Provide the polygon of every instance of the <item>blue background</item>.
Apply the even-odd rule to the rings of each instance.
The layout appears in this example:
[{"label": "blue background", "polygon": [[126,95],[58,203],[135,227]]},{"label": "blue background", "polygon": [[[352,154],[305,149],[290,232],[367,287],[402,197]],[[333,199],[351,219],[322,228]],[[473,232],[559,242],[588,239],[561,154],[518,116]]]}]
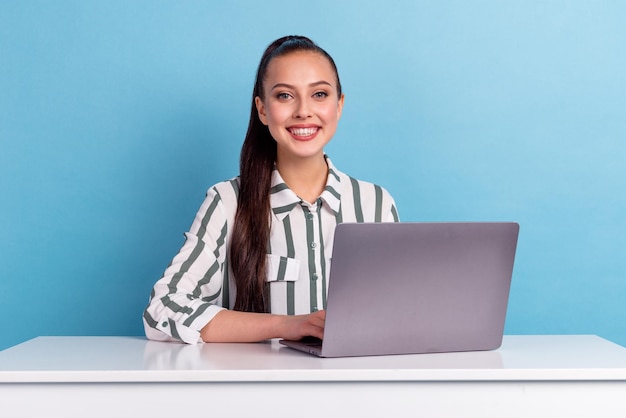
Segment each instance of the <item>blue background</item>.
[{"label": "blue background", "polygon": [[309,35],[336,58],[346,95],[344,114],[338,132],[327,150],[337,167],[359,178],[380,183],[394,195],[403,221],[513,220],[522,224],[506,328],[510,334],[593,333],[626,345],[626,143],[626,3],[618,0],[484,1],[249,1],[111,1],[0,1],[0,349],[39,335],[142,335],[141,314],[152,286],[177,251],[208,186],[237,174],[239,149],[247,126],[254,73],[261,53],[269,42],[288,33]]}]

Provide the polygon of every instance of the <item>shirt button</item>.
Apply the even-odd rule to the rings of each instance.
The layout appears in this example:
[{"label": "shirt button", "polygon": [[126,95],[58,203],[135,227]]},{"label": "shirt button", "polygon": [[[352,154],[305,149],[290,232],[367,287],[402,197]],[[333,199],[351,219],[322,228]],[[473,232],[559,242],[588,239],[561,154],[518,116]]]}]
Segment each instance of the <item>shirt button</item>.
[{"label": "shirt button", "polygon": [[318,275],[317,274],[313,274],[312,276],[312,280],[315,281],[318,279]]},{"label": "shirt button", "polygon": [[311,213],[310,212],[307,216],[307,219],[312,220],[314,217],[315,216]]},{"label": "shirt button", "polygon": [[167,327],[168,326],[168,322],[166,321],[165,320],[162,324],[162,327]]},{"label": "shirt button", "polygon": [[318,309],[316,306],[312,308],[311,311],[313,312],[317,312],[318,310]]},{"label": "shirt button", "polygon": [[310,245],[311,248],[314,249],[317,247],[317,244],[314,242],[313,241]]}]

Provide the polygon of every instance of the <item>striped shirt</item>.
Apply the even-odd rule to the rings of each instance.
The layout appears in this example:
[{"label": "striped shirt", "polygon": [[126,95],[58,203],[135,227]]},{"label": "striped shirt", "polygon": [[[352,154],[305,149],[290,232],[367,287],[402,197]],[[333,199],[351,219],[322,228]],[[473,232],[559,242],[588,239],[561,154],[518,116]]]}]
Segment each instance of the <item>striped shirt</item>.
[{"label": "striped shirt", "polygon": [[[273,173],[270,202],[272,215],[267,270],[270,299],[270,312],[276,314],[303,314],[326,308],[327,289],[335,226],[342,222],[398,222],[394,200],[386,190],[376,185],[355,179],[337,170],[328,158],[329,173],[326,186],[320,197],[313,204],[300,199],[285,183],[276,169]],[[235,299],[235,288],[228,256],[232,229],[237,206],[238,178],[216,184],[209,191],[194,220],[183,245],[153,289],[149,303],[143,315],[146,337],[155,340],[180,341],[188,343],[200,342],[200,330],[222,309],[232,309]]]}]

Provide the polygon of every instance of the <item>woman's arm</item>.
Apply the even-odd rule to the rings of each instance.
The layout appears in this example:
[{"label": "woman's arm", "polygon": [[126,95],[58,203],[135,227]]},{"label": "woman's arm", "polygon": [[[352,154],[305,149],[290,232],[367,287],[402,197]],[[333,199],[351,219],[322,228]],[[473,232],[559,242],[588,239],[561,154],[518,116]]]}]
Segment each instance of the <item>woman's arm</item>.
[{"label": "woman's arm", "polygon": [[309,335],[322,339],[324,332],[325,311],[320,311],[304,315],[280,315],[223,310],[216,315],[201,331],[201,339],[206,342],[256,342],[274,338],[282,338],[290,340],[298,340]]},{"label": "woman's arm", "polygon": [[201,340],[200,330],[218,313],[228,305],[228,300],[222,300],[228,294],[223,287],[226,261],[228,225],[232,222],[236,200],[235,188],[232,182],[222,182],[209,189],[205,198],[194,219],[189,231],[185,235],[185,242],[166,269],[162,276],[154,285],[149,302],[143,316],[146,335],[149,339],[164,341],[181,341],[193,344]]}]

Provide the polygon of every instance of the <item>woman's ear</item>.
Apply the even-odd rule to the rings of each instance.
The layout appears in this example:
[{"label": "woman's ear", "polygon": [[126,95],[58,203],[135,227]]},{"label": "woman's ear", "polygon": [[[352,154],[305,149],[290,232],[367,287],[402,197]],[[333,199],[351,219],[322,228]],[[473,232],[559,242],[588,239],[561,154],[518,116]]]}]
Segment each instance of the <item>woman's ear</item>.
[{"label": "woman's ear", "polygon": [[341,96],[338,101],[337,114],[337,119],[339,120],[341,117],[344,104],[345,95],[342,92]]},{"label": "woman's ear", "polygon": [[255,96],[255,103],[259,118],[262,123],[267,126],[268,125],[267,121],[267,117],[265,109],[265,104],[264,106],[263,102],[259,96]]}]

